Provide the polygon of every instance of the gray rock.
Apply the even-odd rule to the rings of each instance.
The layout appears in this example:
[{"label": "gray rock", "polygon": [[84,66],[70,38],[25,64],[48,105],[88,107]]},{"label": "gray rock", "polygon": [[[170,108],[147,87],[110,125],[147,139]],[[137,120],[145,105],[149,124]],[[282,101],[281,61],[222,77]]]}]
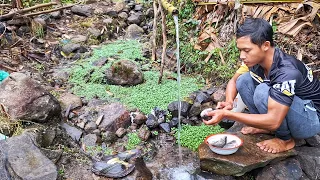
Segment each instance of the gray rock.
[{"label": "gray rock", "polygon": [[149,114],[147,118],[146,125],[148,128],[153,129],[157,127],[158,127],[158,123],[157,119],[153,114]]},{"label": "gray rock", "polygon": [[174,119],[173,117],[169,123],[170,127],[172,128],[173,127],[177,127],[177,126],[179,123],[178,117],[174,117]]},{"label": "gray rock", "polygon": [[71,110],[76,108],[78,107],[82,107],[82,102],[80,98],[80,97],[77,96],[73,94],[68,93],[65,93],[61,94],[59,98],[59,102],[61,103],[61,106],[64,112],[69,106],[71,106]]},{"label": "gray rock", "polygon": [[62,15],[61,16],[61,11],[53,11],[55,12],[51,12],[50,15],[52,18],[56,19],[60,19]]},{"label": "gray rock", "polygon": [[41,152],[54,163],[58,163],[57,162],[60,158],[62,155],[63,151],[62,149],[56,150],[47,149],[41,148]]},{"label": "gray rock", "polygon": [[85,131],[90,133],[97,129],[97,126],[95,122],[91,121],[86,124],[84,129]]},{"label": "gray rock", "polygon": [[305,140],[307,143],[309,145],[313,147],[318,147],[319,149],[320,145],[320,136],[319,135],[315,135],[315,136],[305,139]]},{"label": "gray rock", "polygon": [[136,6],[135,4],[134,10],[137,11],[142,11],[143,9],[143,5],[139,4],[137,4]]},{"label": "gray rock", "polygon": [[84,147],[89,147],[96,146],[97,141],[98,139],[96,134],[87,134],[89,135],[85,135],[83,139],[83,142],[82,143],[86,146]]},{"label": "gray rock", "polygon": [[133,39],[137,39],[141,37],[144,32],[144,30],[142,28],[135,24],[130,24],[132,25],[129,25],[126,31],[126,38]]},{"label": "gray rock", "polygon": [[[26,132],[21,135],[12,137],[7,140],[5,146],[1,145],[0,147],[1,151],[7,155],[7,161],[8,169],[11,169],[12,175],[11,173],[12,179],[20,179],[37,180],[44,179],[53,180],[57,179],[57,169],[55,165],[45,156],[42,153],[34,143],[36,138],[35,135],[27,132]],[[5,176],[1,176],[1,180]]]},{"label": "gray rock", "polygon": [[79,141],[81,137],[83,132],[80,130],[76,128],[65,123],[63,123],[62,126],[66,131],[69,136],[74,140],[78,142],[79,142]]},{"label": "gray rock", "polygon": [[[19,36],[23,36],[31,32],[31,30],[29,26],[20,26],[18,30],[17,31],[17,35]],[[1,33],[1,29],[0,31]]]},{"label": "gray rock", "polygon": [[79,35],[75,35],[75,36],[71,38],[71,41],[74,43],[85,43],[87,41],[88,37],[87,36]]},{"label": "gray rock", "polygon": [[39,24],[40,26],[41,24],[43,29],[44,27],[45,29],[46,23],[45,19],[38,17],[37,17],[33,19],[34,21],[35,22]]},{"label": "gray rock", "polygon": [[[179,101],[173,101],[175,102],[171,102],[168,106],[168,110],[172,115],[172,117],[178,117],[178,113],[179,107],[178,109]],[[181,116],[186,117],[188,116],[188,112],[190,105],[189,103],[185,101],[181,101]]]},{"label": "gray rock", "polygon": [[118,15],[118,13],[114,8],[110,7],[105,10],[105,14],[111,17],[117,17]]},{"label": "gray rock", "polygon": [[62,51],[66,54],[68,55],[69,54],[76,51],[81,48],[81,45],[79,44],[69,43],[67,44],[62,47]]},{"label": "gray rock", "polygon": [[290,159],[285,160],[275,164],[266,166],[262,170],[258,175],[256,179],[257,180],[263,180],[267,179],[278,180],[288,180],[286,179],[295,180],[300,180],[303,174],[299,161],[298,161],[295,159],[290,158]]},{"label": "gray rock", "polygon": [[96,38],[100,37],[102,35],[100,30],[95,28],[88,28],[88,31]]},{"label": "gray rock", "polygon": [[239,148],[237,152],[229,156],[222,156],[212,152],[208,145],[205,143],[201,144],[198,149],[201,169],[207,171],[215,173],[221,175],[225,175],[240,176],[252,170],[257,168],[266,166],[268,164],[272,164],[279,161],[289,157],[297,154],[294,149],[285,152],[274,154],[265,152],[256,147],[256,143],[260,142],[267,139],[271,139],[273,137],[268,135],[263,134],[255,135],[244,135],[240,132],[235,134],[245,142],[242,147]]},{"label": "gray rock", "polygon": [[232,176],[227,176],[219,175],[207,172],[201,171],[195,174],[193,174],[194,179],[197,180],[237,180]]},{"label": "gray rock", "polygon": [[170,123],[163,123],[159,124],[159,127],[164,131],[167,133],[170,133],[171,132],[171,128],[169,124]]},{"label": "gray rock", "polygon": [[57,99],[47,91],[38,83],[34,81],[30,78],[24,74],[15,72],[13,73],[0,84],[0,101],[4,106],[8,108],[8,112],[12,119],[19,119],[32,121],[39,122],[45,122],[57,120],[60,120],[61,107]]},{"label": "gray rock", "polygon": [[142,21],[142,15],[137,13],[133,13],[135,14],[131,14],[128,18],[127,20],[129,24],[135,24],[139,25]]},{"label": "gray rock", "polygon": [[303,146],[305,147],[296,147],[295,149],[297,150],[298,154],[297,159],[300,163],[303,171],[309,179],[319,179],[320,169],[320,153],[319,148],[313,147],[309,147]]},{"label": "gray rock", "polygon": [[116,132],[117,137],[121,138],[124,137],[127,132],[125,128],[119,128]]},{"label": "gray rock", "polygon": [[110,144],[113,143],[118,139],[115,133],[110,131],[105,131],[107,132],[103,132],[102,135],[102,141],[106,143],[106,144]]},{"label": "gray rock", "polygon": [[102,135],[101,134],[101,131],[98,129],[96,129],[92,131],[92,133],[97,135],[98,136]]},{"label": "gray rock", "polygon": [[209,95],[201,91],[200,90],[197,94],[196,99],[195,97],[195,102],[199,102],[200,104],[211,101],[211,99]]},{"label": "gray rock", "polygon": [[125,7],[125,3],[122,1],[118,1],[114,6],[114,10],[118,13],[122,11]]},{"label": "gray rock", "polygon": [[130,118],[129,113],[122,104],[118,103],[110,103],[112,104],[98,106],[97,109],[100,110],[101,114],[104,114],[104,117],[102,121],[99,126],[99,129],[103,128],[105,130],[114,132],[121,127],[125,128],[129,127],[130,123]]},{"label": "gray rock", "polygon": [[8,158],[7,156],[8,146],[6,142],[7,141],[0,141],[0,176],[2,180],[10,180],[12,179],[10,174],[7,170],[7,166],[6,166],[8,162],[7,158]]},{"label": "gray rock", "polygon": [[[111,18],[105,18],[107,19],[103,19],[103,23],[107,26],[112,24],[113,23],[113,19]],[[120,14],[121,14],[121,13],[120,12]]]},{"label": "gray rock", "polygon": [[195,102],[191,107],[189,111],[189,116],[192,116],[190,117],[195,116],[201,115],[200,114],[202,111],[201,107],[201,103],[197,102]]},{"label": "gray rock", "polygon": [[90,6],[88,5],[75,5],[71,8],[71,12],[73,12],[75,14],[82,16],[87,16],[87,17],[92,15],[92,10]]},{"label": "gray rock", "polygon": [[107,69],[105,74],[106,76],[107,81],[109,84],[120,85],[126,86],[126,85],[130,86],[139,84],[143,82],[144,81],[143,74],[139,67],[133,62],[128,60],[122,60],[112,64],[111,67]]},{"label": "gray rock", "polygon": [[104,57],[102,57],[102,58],[98,60],[93,62],[92,65],[95,66],[101,67],[105,65],[108,61],[108,59]]},{"label": "gray rock", "polygon": [[122,12],[118,14],[118,17],[124,20],[127,20],[128,16],[128,14],[124,12]]},{"label": "gray rock", "polygon": [[51,145],[52,145],[53,141],[54,140],[56,135],[56,131],[55,128],[50,127],[46,129],[41,133],[41,147],[47,147]]}]

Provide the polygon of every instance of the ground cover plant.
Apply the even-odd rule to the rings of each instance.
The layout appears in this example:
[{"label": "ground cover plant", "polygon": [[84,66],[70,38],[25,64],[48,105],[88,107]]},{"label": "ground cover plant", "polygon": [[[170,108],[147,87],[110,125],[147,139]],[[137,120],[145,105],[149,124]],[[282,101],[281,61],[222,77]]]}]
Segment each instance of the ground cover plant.
[{"label": "ground cover plant", "polygon": [[[147,60],[143,58],[141,50],[141,45],[138,41],[132,40],[126,41],[117,41],[111,44],[105,45],[98,49],[94,50],[93,56],[87,59],[81,60],[70,70],[71,77],[68,81],[73,85],[72,89],[75,94],[90,99],[96,97],[112,101],[116,98],[131,108],[137,108],[147,114],[156,106],[162,109],[166,109],[169,103],[178,99],[178,91],[177,93],[178,86],[176,81],[171,78],[164,78],[161,84],[158,84],[159,73],[156,70],[144,72],[145,82],[135,86],[127,87],[112,85],[108,85],[105,79],[104,74],[105,70],[110,67],[113,62],[124,59],[133,61],[139,63],[134,60],[139,60],[139,62],[144,62]],[[197,90],[203,86],[203,81],[199,78],[182,76],[181,81],[181,86],[180,95],[181,99],[187,96],[192,92]],[[96,61],[101,60],[101,58],[105,58],[109,61],[104,66],[100,67],[92,65]],[[170,72],[170,77],[175,77],[176,75]]]},{"label": "ground cover plant", "polygon": [[[202,124],[199,126],[194,126],[187,124],[185,124],[181,126],[180,136],[180,140],[181,146],[187,147],[193,151],[197,151],[199,145],[204,142],[204,139],[208,136],[212,134],[215,134],[224,132],[225,130],[218,125],[214,126],[208,126],[204,124]],[[173,130],[175,131],[174,137],[175,136],[178,141],[178,136],[179,132],[177,127]]]}]

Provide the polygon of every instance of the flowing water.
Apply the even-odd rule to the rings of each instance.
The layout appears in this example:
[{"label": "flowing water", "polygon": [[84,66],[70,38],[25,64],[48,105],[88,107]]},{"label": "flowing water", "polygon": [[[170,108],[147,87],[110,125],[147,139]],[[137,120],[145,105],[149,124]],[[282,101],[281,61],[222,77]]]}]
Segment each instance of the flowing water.
[{"label": "flowing water", "polygon": [[179,49],[180,44],[179,43],[179,30],[178,17],[177,15],[173,15],[174,23],[175,23],[176,35],[176,46],[177,46],[176,50],[177,68],[177,75],[178,93],[178,128],[178,137],[179,155],[179,164],[181,167],[182,163],[182,159],[181,144],[180,140],[181,124],[181,98],[180,91],[181,83],[180,66]]}]

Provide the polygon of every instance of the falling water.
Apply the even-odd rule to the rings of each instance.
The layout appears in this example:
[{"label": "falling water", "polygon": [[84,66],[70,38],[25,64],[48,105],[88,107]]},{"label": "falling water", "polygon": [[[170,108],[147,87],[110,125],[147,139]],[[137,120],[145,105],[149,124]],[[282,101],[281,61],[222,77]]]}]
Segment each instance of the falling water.
[{"label": "falling water", "polygon": [[179,30],[178,17],[177,15],[173,15],[174,23],[175,23],[176,35],[176,43],[177,49],[176,49],[177,67],[177,75],[178,93],[178,128],[178,137],[179,155],[179,164],[181,167],[182,163],[182,159],[181,144],[180,140],[181,124],[181,106],[180,91],[181,81],[180,83],[181,78],[180,71],[180,67],[179,50]]}]

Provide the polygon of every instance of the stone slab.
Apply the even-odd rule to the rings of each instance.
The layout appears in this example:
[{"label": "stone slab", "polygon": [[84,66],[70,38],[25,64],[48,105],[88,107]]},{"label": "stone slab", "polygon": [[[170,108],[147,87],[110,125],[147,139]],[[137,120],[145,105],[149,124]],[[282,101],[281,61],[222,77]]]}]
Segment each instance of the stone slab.
[{"label": "stone slab", "polygon": [[217,174],[223,175],[227,175],[240,176],[254,169],[265,166],[270,163],[274,163],[289,157],[297,154],[295,150],[290,150],[286,152],[275,154],[270,153],[260,150],[256,145],[256,143],[264,140],[273,138],[272,136],[263,134],[255,135],[244,135],[239,132],[234,133],[244,141],[243,145],[239,148],[237,152],[231,155],[223,156],[225,155],[219,155],[211,151],[207,144],[203,143],[199,146],[198,153],[199,151],[200,165],[202,170],[213,172]]}]

